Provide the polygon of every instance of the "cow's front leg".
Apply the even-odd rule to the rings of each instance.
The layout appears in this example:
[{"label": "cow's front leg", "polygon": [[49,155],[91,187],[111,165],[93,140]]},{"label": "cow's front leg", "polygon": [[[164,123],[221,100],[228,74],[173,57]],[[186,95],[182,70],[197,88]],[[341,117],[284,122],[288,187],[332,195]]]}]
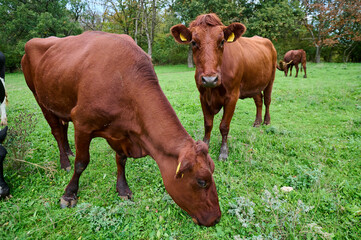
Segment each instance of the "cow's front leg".
[{"label": "cow's front leg", "polygon": [[290,78],[292,75],[292,71],[293,65],[290,65],[290,76],[289,74]]},{"label": "cow's front leg", "polygon": [[117,172],[117,180],[116,189],[120,197],[125,200],[127,199],[131,199],[132,197],[132,193],[127,183],[127,181],[125,175],[125,168],[127,157],[124,155],[126,154],[116,154]]},{"label": "cow's front leg", "polygon": [[221,123],[220,124],[220,130],[222,137],[222,142],[220,151],[219,160],[226,160],[228,157],[228,136],[230,125],[235,109],[238,98],[234,98],[236,99],[232,99],[227,103],[225,104],[224,108],[224,112]]},{"label": "cow's front leg", "polygon": [[264,94],[260,93],[259,94],[254,97],[253,97],[256,107],[256,118],[254,122],[253,127],[259,127],[261,125],[262,121],[262,111],[263,99],[263,95]]},{"label": "cow's front leg", "polygon": [[209,106],[201,100],[202,112],[203,112],[204,120],[204,128],[205,132],[203,140],[209,147],[211,133],[213,126],[214,115],[210,110]]},{"label": "cow's front leg", "polygon": [[61,208],[70,207],[74,207],[77,202],[77,194],[79,186],[79,179],[82,173],[86,168],[90,160],[89,147],[91,140],[90,135],[86,133],[82,133],[76,130],[75,131],[75,138],[76,154],[74,166],[74,173],[71,180],[65,190],[64,194],[60,200],[60,204]]}]

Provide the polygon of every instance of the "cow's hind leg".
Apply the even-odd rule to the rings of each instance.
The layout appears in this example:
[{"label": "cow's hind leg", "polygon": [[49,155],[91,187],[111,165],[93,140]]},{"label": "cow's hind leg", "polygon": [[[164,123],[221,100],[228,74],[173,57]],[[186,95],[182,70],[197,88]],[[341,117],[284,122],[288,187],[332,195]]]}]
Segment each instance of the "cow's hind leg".
[{"label": "cow's hind leg", "polygon": [[295,77],[298,77],[299,68],[297,63],[295,66],[296,70],[296,74]]},{"label": "cow's hind leg", "polygon": [[302,63],[302,65],[301,70],[303,66],[304,72],[304,78],[307,78],[306,67],[306,63]]},{"label": "cow's hind leg", "polygon": [[67,132],[68,130],[68,123],[61,120],[55,115],[39,104],[41,108],[45,118],[47,121],[51,129],[51,131],[53,135],[57,142],[60,154],[60,162],[61,168],[67,171],[70,171],[71,167],[68,155],[73,155],[68,142]]},{"label": "cow's hind leg", "polygon": [[90,160],[89,148],[91,140],[90,134],[82,132],[75,130],[75,134],[76,156],[74,166],[74,173],[68,185],[65,190],[64,194],[60,200],[60,204],[61,208],[70,207],[74,207],[77,202],[77,194],[79,186],[79,179],[82,173],[88,165]]},{"label": "cow's hind leg", "polygon": [[261,93],[253,97],[256,107],[256,118],[254,122],[253,127],[257,127],[261,125],[262,121],[262,109],[263,101],[263,97],[262,93]]},{"label": "cow's hind leg", "polygon": [[127,157],[124,155],[126,154],[116,154],[117,172],[117,180],[116,189],[120,197],[125,200],[127,199],[131,199],[132,197],[132,193],[127,183],[127,181],[125,175],[125,168]]},{"label": "cow's hind leg", "polygon": [[273,85],[274,80],[274,76],[273,74],[273,79],[265,89],[264,92],[264,97],[265,111],[264,120],[263,124],[265,125],[269,125],[271,121],[270,115],[270,111],[271,97]]}]

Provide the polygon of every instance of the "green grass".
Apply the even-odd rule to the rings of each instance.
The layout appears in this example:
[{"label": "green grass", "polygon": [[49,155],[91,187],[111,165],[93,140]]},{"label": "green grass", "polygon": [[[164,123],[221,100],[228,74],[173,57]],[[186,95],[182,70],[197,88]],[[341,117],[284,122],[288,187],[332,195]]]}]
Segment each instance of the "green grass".
[{"label": "green grass", "polygon": [[[15,161],[13,153],[9,153],[5,162],[5,178],[11,188],[12,198],[0,201],[0,239],[209,239],[305,239],[361,239],[361,64],[316,64],[308,63],[308,78],[284,77],[282,72],[277,71],[272,97],[270,126],[252,127],[256,110],[252,99],[239,100],[231,125],[229,137],[230,158],[223,162],[218,161],[221,138],[218,128],[222,114],[216,115],[210,146],[210,154],[216,165],[214,176],[217,187],[222,213],[221,222],[214,227],[208,228],[195,225],[189,216],[174,203],[166,192],[156,163],[149,157],[138,159],[129,159],[126,170],[129,185],[134,195],[133,201],[124,201],[118,198],[115,190],[116,178],[115,154],[103,139],[93,139],[91,146],[91,162],[81,178],[78,205],[71,209],[60,209],[58,201],[73,174],[60,170],[58,150],[54,138],[21,73],[7,74],[6,81],[9,98],[8,115],[10,132],[20,113],[34,113],[37,119],[35,130],[29,134],[30,150],[24,159],[32,164]],[[189,69],[185,66],[157,66],[156,70],[161,86],[185,128],[194,139],[203,139],[203,117],[194,78],[194,69]],[[278,191],[283,186],[292,186],[295,190],[289,193]],[[74,150],[73,129],[71,125],[69,133],[70,145]],[[75,158],[71,158],[72,166]]]}]

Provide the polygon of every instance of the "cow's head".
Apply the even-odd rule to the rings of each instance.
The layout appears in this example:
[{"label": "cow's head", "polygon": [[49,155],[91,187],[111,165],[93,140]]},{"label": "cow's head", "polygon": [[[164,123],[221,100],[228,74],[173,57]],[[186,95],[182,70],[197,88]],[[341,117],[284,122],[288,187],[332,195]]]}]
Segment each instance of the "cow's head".
[{"label": "cow's head", "polygon": [[287,63],[285,61],[281,60],[277,66],[277,69],[281,71],[284,71],[285,75],[286,77],[288,73],[288,71],[289,65],[294,61],[292,60]]},{"label": "cow's head", "polygon": [[222,80],[221,69],[223,52],[225,45],[234,42],[245,32],[246,28],[242,23],[233,23],[226,27],[215,14],[205,14],[197,17],[196,20],[191,23],[189,28],[188,28],[181,24],[176,25],[171,28],[171,33],[177,42],[183,44],[191,44],[193,52],[193,59],[196,66],[196,80],[197,86],[210,87],[216,87],[220,85]]},{"label": "cow's head", "polygon": [[199,141],[192,146],[185,147],[180,153],[177,164],[174,167],[174,171],[166,176],[163,176],[164,183],[167,190],[170,195],[175,202],[192,217],[193,221],[197,224],[205,226],[212,226],[218,223],[221,217],[221,213],[219,205],[217,192],[214,180],[212,175],[214,171],[215,164],[208,154],[208,147],[203,141]]}]

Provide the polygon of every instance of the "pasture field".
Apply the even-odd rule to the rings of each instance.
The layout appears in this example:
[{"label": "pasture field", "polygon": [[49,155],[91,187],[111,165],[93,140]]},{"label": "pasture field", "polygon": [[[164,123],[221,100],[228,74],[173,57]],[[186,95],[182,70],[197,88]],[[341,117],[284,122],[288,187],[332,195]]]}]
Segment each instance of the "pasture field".
[{"label": "pasture field", "polygon": [[[361,239],[361,64],[308,63],[306,80],[300,72],[298,78],[284,76],[283,72],[277,71],[272,97],[271,112],[271,125],[252,128],[256,110],[253,99],[239,100],[231,125],[229,140],[230,155],[228,161],[218,161],[221,138],[218,128],[222,113],[216,115],[210,145],[210,154],[216,165],[214,176],[217,187],[222,213],[221,223],[209,228],[196,226],[190,217],[174,203],[165,190],[159,170],[154,160],[149,157],[128,160],[126,171],[129,185],[134,195],[133,201],[120,200],[115,190],[116,178],[115,154],[103,139],[93,139],[91,146],[91,161],[80,180],[78,205],[71,209],[60,209],[59,200],[72,175],[60,169],[57,145],[41,112],[21,73],[7,74],[6,81],[9,98],[8,112],[9,134],[5,144],[9,152],[5,162],[5,178],[11,188],[12,198],[0,201],[0,239]],[[203,138],[203,117],[194,78],[194,70],[182,65],[155,67],[162,88],[187,131],[197,140]],[[69,130],[70,144],[74,152],[73,125]],[[284,186],[294,187],[293,191],[286,193],[279,189]],[[21,158],[21,150],[28,150],[23,156],[24,163],[13,158]],[[73,167],[74,160],[72,156],[71,161]]]}]

